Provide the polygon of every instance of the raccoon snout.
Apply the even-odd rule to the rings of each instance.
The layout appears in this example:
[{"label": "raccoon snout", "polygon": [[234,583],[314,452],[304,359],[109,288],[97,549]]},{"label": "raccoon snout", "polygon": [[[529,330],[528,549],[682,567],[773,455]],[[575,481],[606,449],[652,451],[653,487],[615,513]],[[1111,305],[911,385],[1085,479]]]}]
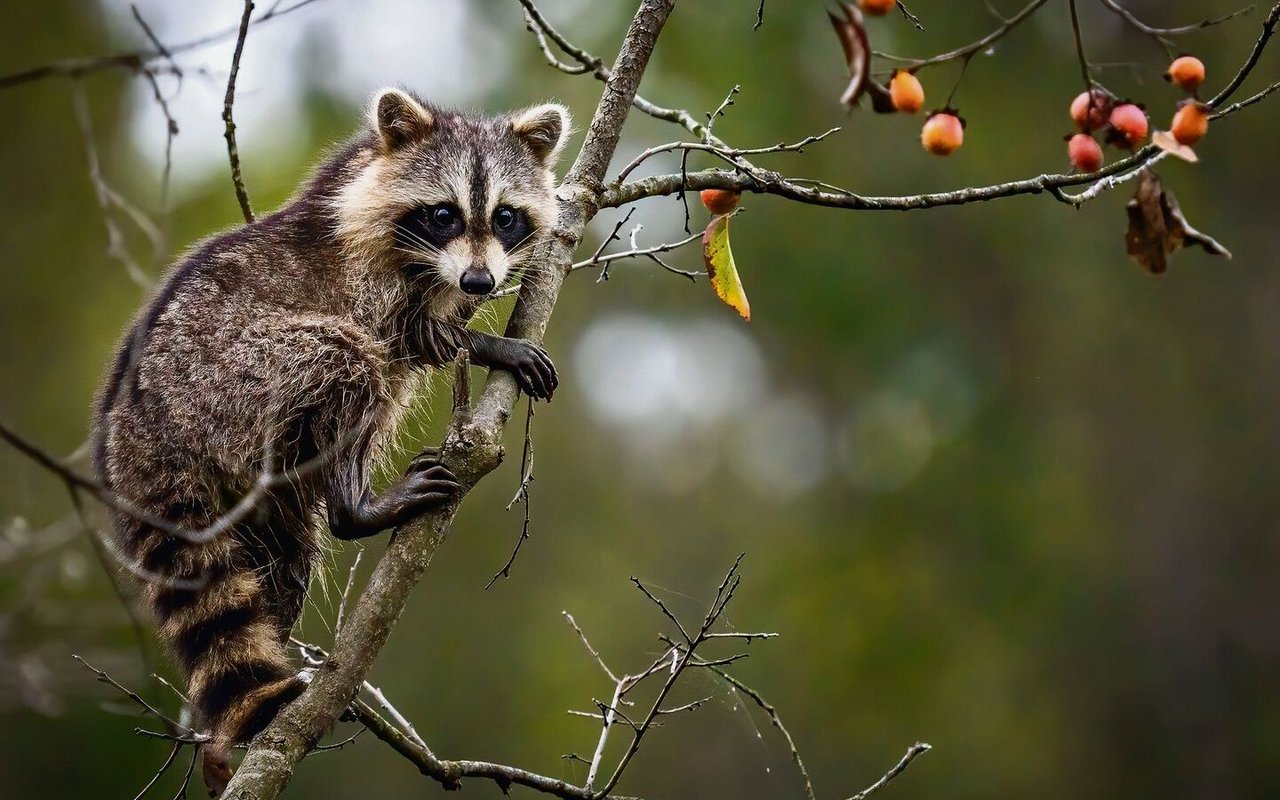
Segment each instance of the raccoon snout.
[{"label": "raccoon snout", "polygon": [[471,295],[488,295],[495,287],[495,279],[491,272],[485,267],[471,267],[464,272],[459,280],[459,285],[462,291]]}]

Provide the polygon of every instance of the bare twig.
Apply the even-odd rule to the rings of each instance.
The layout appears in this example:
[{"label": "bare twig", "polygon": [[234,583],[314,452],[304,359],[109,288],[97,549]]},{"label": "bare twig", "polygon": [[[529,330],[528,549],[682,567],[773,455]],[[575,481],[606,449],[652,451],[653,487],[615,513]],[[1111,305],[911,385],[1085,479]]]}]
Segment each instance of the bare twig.
[{"label": "bare twig", "polygon": [[769,716],[771,723],[783,737],[788,747],[792,760],[803,778],[806,797],[810,800],[816,800],[812,782],[798,749],[790,732],[783,723],[775,707],[770,703],[757,691],[726,671],[709,664],[700,658],[694,660],[694,666],[707,666],[722,679],[726,681],[735,691],[745,695]]},{"label": "bare twig", "polygon": [[896,4],[903,17],[915,27],[918,31],[922,32],[925,30],[919,17],[911,12],[902,0],[897,0]]},{"label": "bare twig", "polygon": [[734,85],[730,90],[717,108],[712,112],[708,113],[706,128],[708,132],[713,128],[717,120],[725,115],[729,107],[734,105],[736,95],[741,91],[740,85]]},{"label": "bare twig", "polygon": [[526,28],[533,34],[549,65],[567,74],[574,75],[586,73],[592,69],[591,65],[585,64],[573,65],[560,61],[552,51],[543,28],[536,24],[527,7],[524,11],[526,22]]},{"label": "bare twig", "polygon": [[931,745],[919,742],[908,748],[902,759],[880,779],[865,789],[852,796],[847,800],[863,800],[889,783],[901,774],[911,763],[915,758],[931,749]]},{"label": "bare twig", "polygon": [[678,618],[670,610],[661,599],[656,597],[637,577],[633,576],[629,579],[645,596],[657,606],[660,610],[676,627],[680,632],[684,640],[685,644],[691,644],[693,639]]},{"label": "bare twig", "polygon": [[143,212],[128,201],[108,184],[102,173],[89,106],[83,87],[78,81],[73,87],[72,97],[77,121],[86,151],[89,175],[108,235],[108,255],[122,264],[130,278],[141,287],[149,288],[152,282],[129,251],[124,234],[113,215],[113,210],[118,209],[126,214],[149,239],[154,253],[159,254],[165,249],[163,237],[159,230]]},{"label": "bare twig", "polygon": [[[173,142],[179,131],[177,122],[161,89],[154,70],[144,65],[138,69],[150,86],[155,100],[166,120],[166,141],[160,193],[160,204],[162,209],[167,210],[172,168],[172,154]],[[135,20],[160,56],[169,62],[169,68],[180,82],[183,76],[183,70],[143,17],[135,4],[131,4],[130,9]]]},{"label": "bare twig", "polygon": [[[625,691],[667,664],[667,677],[642,720],[633,726],[632,739],[609,779],[598,793],[602,796],[608,795],[616,785],[638,751],[643,738],[664,711],[664,703],[686,668],[692,663],[698,648],[708,640],[708,636],[722,615],[740,580],[740,566],[743,556],[739,555],[724,577],[696,634],[692,635],[674,614],[634,576],[630,579],[650,601],[676,626],[685,641],[676,643],[647,670],[635,678],[624,677],[615,696],[620,700]],[[603,750],[603,740],[608,731],[609,719],[607,713],[600,749]]]},{"label": "bare twig", "polygon": [[[632,206],[621,220],[617,222],[608,236],[602,241],[590,260],[599,263],[605,263],[596,282],[608,281],[609,273],[607,262],[600,262],[601,255],[611,242],[619,240],[619,232],[628,222],[634,214],[635,208]],[[570,267],[571,270],[577,268],[576,264]]]},{"label": "bare twig", "polygon": [[1280,90],[1280,81],[1270,85],[1251,96],[1243,100],[1224,107],[1210,117],[1212,119],[1216,119],[1227,116],[1264,99],[1275,91]]},{"label": "bare twig", "polygon": [[1205,29],[1229,21],[1252,11],[1254,6],[1250,5],[1227,14],[1203,20],[1197,23],[1182,26],[1162,28],[1149,25],[1145,23],[1114,0],[1100,0],[1104,6],[1140,32],[1153,38],[1169,55],[1173,54],[1174,45],[1171,38]]},{"label": "bare twig", "polygon": [[711,153],[730,163],[736,163],[741,156],[787,152],[804,152],[804,148],[821,141],[842,129],[834,127],[822,133],[811,135],[792,143],[781,142],[771,146],[752,148],[730,148],[699,142],[690,142],[676,141],[654,146],[643,151],[624,167],[615,179],[615,184],[625,180],[627,176],[645,161],[660,153],[675,151],[698,151]]},{"label": "bare twig", "polygon": [[[428,752],[431,752],[412,724],[387,698],[381,689],[366,680],[361,683],[361,689],[370,695],[384,712],[388,714],[403,731],[416,744]],[[305,663],[312,667],[320,667],[328,660],[329,654],[319,646],[291,637],[290,642],[299,648]],[[358,700],[351,709],[357,711]],[[341,625],[335,627],[340,630]]]},{"label": "bare twig", "polygon": [[[97,57],[64,59],[0,76],[0,90],[55,77],[79,78],[96,72],[117,69],[137,72],[150,62],[159,59],[172,59],[175,55],[191,51],[237,35],[240,29],[238,25],[164,49],[160,48],[129,52]],[[299,0],[283,9],[278,2],[266,13],[253,22],[254,27],[307,6],[317,0]]]},{"label": "bare twig", "polygon": [[175,742],[167,757],[158,770],[136,795],[134,800],[141,800],[155,785],[160,779],[167,772],[174,762],[179,752],[184,745],[182,742]]},{"label": "bare twig", "polygon": [[1280,3],[1276,3],[1268,14],[1263,23],[1261,33],[1250,53],[1233,78],[1222,90],[1209,101],[1209,105],[1217,107],[1230,98],[1241,86],[1255,67],[1273,34],[1277,25],[1280,21]]},{"label": "bare twig", "polygon": [[201,734],[193,729],[173,719],[157,709],[136,693],[119,683],[104,671],[90,664],[80,656],[73,654],[73,658],[96,675],[98,682],[106,683],[125,695],[141,708],[143,712],[152,716],[165,724],[171,736],[192,737],[192,740],[202,740]]},{"label": "bare twig", "polygon": [[[658,254],[672,251],[701,239],[702,232],[696,233],[674,242],[665,243],[645,248],[636,244],[636,236],[644,227],[638,224],[630,233],[631,247],[627,250],[601,255],[599,251],[589,259],[574,263],[571,267],[572,271],[600,266],[602,275],[606,274],[609,264],[615,261],[629,258],[642,257],[652,258]],[[676,269],[655,258],[654,260],[668,270],[695,280],[699,274]]]},{"label": "bare twig", "polygon": [[1090,68],[1085,53],[1075,0],[1068,0],[1073,35],[1077,58],[1080,67],[1085,92],[1089,92],[1089,104],[1091,109],[1094,100],[1092,91],[1093,83],[1090,73]]},{"label": "bare twig", "polygon": [[534,479],[533,470],[533,459],[534,451],[531,433],[532,420],[534,416],[534,400],[530,396],[527,401],[527,412],[525,424],[520,470],[521,477],[518,489],[506,508],[508,512],[515,503],[520,502],[523,507],[523,519],[520,534],[508,559],[500,570],[494,574],[484,588],[489,589],[497,580],[509,578],[511,569],[529,535],[531,518],[530,499],[530,485]]},{"label": "bare twig", "polygon": [[1013,17],[1003,20],[1001,25],[985,36],[967,45],[927,58],[913,58],[893,55],[879,51],[872,51],[875,56],[888,60],[903,63],[905,68],[913,70],[936,65],[962,58],[966,59],[989,48],[997,41],[1002,38],[1042,7],[1049,0],[1033,0]]},{"label": "bare twig", "polygon": [[184,705],[190,705],[190,701],[188,697],[168,680],[156,673],[152,673],[150,677],[173,692]]},{"label": "bare twig", "polygon": [[191,756],[183,780],[174,796],[173,800],[185,800],[187,793],[199,753],[199,748],[193,747],[191,751]]},{"label": "bare twig", "polygon": [[227,143],[231,173],[236,195],[246,223],[253,223],[255,218],[241,172],[239,153],[235,135],[236,127],[233,117],[233,110],[236,80],[239,72],[240,62],[254,7],[252,0],[244,0],[244,6],[233,55],[224,102],[222,116],[225,126],[224,137]]},{"label": "bare twig", "polygon": [[585,648],[613,683],[617,683],[619,679],[610,669],[606,664],[599,653],[592,645],[571,614],[566,611],[562,611],[562,615],[578,636]]},{"label": "bare twig", "polygon": [[356,555],[349,570],[346,583],[341,595],[336,615],[334,630],[335,638],[342,628],[344,621],[347,602],[354,583],[355,577],[365,550],[357,545]]}]

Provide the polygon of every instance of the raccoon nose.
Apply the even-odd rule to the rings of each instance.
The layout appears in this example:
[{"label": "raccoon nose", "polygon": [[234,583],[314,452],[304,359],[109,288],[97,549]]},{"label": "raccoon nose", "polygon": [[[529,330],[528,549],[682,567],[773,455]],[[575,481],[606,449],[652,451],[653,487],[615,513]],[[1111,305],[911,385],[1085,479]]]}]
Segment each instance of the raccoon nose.
[{"label": "raccoon nose", "polygon": [[464,272],[459,281],[459,285],[463,292],[472,295],[487,295],[495,288],[495,280],[492,274],[486,267],[472,267]]}]

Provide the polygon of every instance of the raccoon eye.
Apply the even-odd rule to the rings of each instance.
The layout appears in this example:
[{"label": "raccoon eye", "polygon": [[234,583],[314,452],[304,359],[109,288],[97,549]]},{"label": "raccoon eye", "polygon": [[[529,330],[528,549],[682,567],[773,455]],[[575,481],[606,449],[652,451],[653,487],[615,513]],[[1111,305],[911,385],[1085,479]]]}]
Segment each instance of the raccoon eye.
[{"label": "raccoon eye", "polygon": [[460,217],[459,211],[455,207],[448,205],[440,205],[428,210],[428,218],[432,225],[441,229],[448,229],[453,227],[459,221]]},{"label": "raccoon eye", "polygon": [[493,217],[494,224],[498,230],[505,231],[510,230],[515,224],[517,220],[517,216],[514,210],[507,206],[499,206],[495,211]]}]

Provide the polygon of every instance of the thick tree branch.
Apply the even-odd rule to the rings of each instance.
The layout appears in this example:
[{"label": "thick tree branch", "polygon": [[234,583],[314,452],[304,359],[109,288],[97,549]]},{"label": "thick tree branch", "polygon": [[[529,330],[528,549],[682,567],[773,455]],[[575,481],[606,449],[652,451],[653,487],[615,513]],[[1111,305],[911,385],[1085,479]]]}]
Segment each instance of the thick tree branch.
[{"label": "thick tree branch", "polygon": [[[456,502],[395,532],[336,642],[333,656],[319,669],[301,698],[282,709],[270,726],[256,739],[223,796],[237,800],[265,800],[278,796],[291,779],[295,766],[347,708],[401,613],[411,591],[449,531],[457,506]],[[589,128],[582,150],[557,193],[558,215],[552,234],[532,257],[537,268],[523,281],[520,296],[507,327],[507,335],[540,342],[587,221],[596,213],[603,178],[656,41],[674,5],[674,0],[644,0],[634,16]],[[484,391],[474,410],[458,409],[445,442],[445,457],[466,491],[501,461],[500,436],[519,393],[514,380],[507,372],[491,372]],[[484,762],[463,762],[473,774],[487,776]]]}]

